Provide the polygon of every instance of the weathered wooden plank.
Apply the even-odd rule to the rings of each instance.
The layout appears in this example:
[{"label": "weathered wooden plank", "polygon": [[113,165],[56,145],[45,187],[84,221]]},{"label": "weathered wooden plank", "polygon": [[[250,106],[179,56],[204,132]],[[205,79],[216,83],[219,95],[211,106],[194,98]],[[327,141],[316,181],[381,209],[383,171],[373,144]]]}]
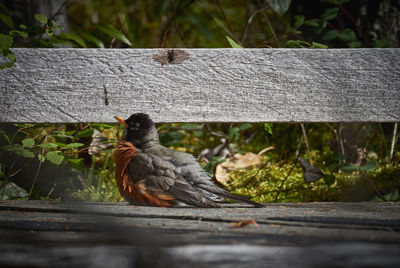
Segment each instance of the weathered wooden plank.
[{"label": "weathered wooden plank", "polygon": [[[302,122],[373,121],[387,122],[400,120],[400,49],[184,49],[189,57],[179,64],[172,54],[159,49],[21,49],[13,49],[18,61],[13,68],[0,70],[0,122],[114,122],[113,115],[127,116],[135,112],[147,112],[158,122],[266,122]],[[162,65],[152,57],[160,52],[164,53],[165,60],[175,63]]]},{"label": "weathered wooden plank", "polygon": [[118,267],[122,268],[137,267],[150,267],[154,268],[171,267],[193,268],[198,267],[252,267],[256,268],[273,267],[391,267],[398,267],[400,245],[385,244],[345,243],[323,243],[307,247],[297,246],[261,246],[244,244],[228,245],[199,245],[162,248],[154,247],[126,247],[100,244],[96,245],[64,246],[55,246],[49,247],[26,244],[22,245],[8,244],[0,245],[0,263],[6,267]]},{"label": "weathered wooden plank", "polygon": [[[242,235],[244,239],[250,234],[262,237],[281,237],[281,240],[290,241],[294,239],[314,239],[340,241],[400,242],[400,203],[307,203],[267,204],[267,208],[253,208],[240,205],[236,208],[232,203],[220,209],[178,208],[173,209],[167,208],[129,206],[112,203],[103,203],[99,204],[91,203],[66,203],[39,201],[6,201],[0,203],[0,228],[20,230],[53,231],[77,231],[82,232],[120,230],[134,230],[134,228],[144,228],[158,231],[163,230],[172,233],[172,237],[181,237],[175,233],[183,230],[188,237],[198,237],[198,232],[207,233],[211,236],[220,235]],[[257,228],[251,225],[244,228],[233,228],[232,223],[241,221],[250,218],[255,219],[261,225]]]},{"label": "weathered wooden plank", "polygon": [[385,242],[400,243],[400,230],[395,231],[394,229],[386,226],[362,226],[354,224],[312,223],[297,221],[299,222],[287,222],[283,220],[257,220],[259,226],[250,225],[246,227],[238,228],[233,228],[233,223],[248,219],[246,216],[233,218],[229,217],[222,219],[203,218],[199,219],[183,218],[142,218],[133,216],[129,217],[107,216],[96,216],[84,214],[79,215],[27,212],[10,212],[0,211],[0,228],[37,231],[62,231],[87,232],[114,231],[116,235],[125,235],[131,232],[141,233],[138,229],[154,230],[157,232],[161,230],[172,232],[171,239],[166,240],[168,243],[181,237],[175,233],[176,231],[183,232],[183,236],[196,237],[198,232],[208,233],[209,237],[217,235],[241,235],[242,239],[246,239],[246,235],[254,235],[268,237],[281,237],[282,240],[291,241],[301,239],[306,240],[306,239],[326,241],[350,241]]}]

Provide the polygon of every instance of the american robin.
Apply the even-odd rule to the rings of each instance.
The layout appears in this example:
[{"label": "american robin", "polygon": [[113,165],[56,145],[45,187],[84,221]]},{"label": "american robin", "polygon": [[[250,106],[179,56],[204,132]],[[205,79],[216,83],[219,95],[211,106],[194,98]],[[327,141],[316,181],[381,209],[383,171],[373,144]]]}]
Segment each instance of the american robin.
[{"label": "american robin", "polygon": [[124,128],[124,140],[120,141],[114,154],[116,165],[116,171],[115,175],[120,193],[125,198],[132,204],[166,207],[171,207],[181,202],[190,205],[202,207],[221,207],[217,202],[224,201],[224,198],[232,199],[241,202],[251,204],[257,207],[264,207],[264,205],[241,198],[231,194],[219,187],[215,185],[193,156],[187,153],[176,151],[163,146],[159,142],[158,133],[154,123],[147,114],[141,113],[135,113],[126,120],[119,117],[114,117],[120,122]]}]

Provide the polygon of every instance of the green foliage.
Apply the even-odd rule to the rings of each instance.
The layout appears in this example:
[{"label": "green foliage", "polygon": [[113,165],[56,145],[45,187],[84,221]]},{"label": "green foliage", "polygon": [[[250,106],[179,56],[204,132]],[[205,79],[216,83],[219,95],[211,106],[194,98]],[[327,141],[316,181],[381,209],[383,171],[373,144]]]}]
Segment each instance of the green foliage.
[{"label": "green foliage", "polygon": [[[229,3],[208,1],[150,1],[139,0],[132,3],[128,1],[74,1],[67,5],[70,32],[66,32],[56,21],[41,14],[35,14],[35,23],[27,22],[0,4],[0,53],[8,59],[0,68],[12,67],[16,59],[10,47],[57,47],[61,46],[110,48],[115,47],[281,47],[297,48],[360,47],[391,47],[391,39],[375,32],[371,29],[360,29],[363,25],[354,24],[358,14],[350,9],[355,0],[324,0],[316,1],[322,8],[317,14],[308,9],[307,1],[271,0],[265,5],[259,5],[258,1],[234,1]],[[302,133],[298,124],[249,124],[187,124],[163,124],[158,126],[161,142],[166,146],[197,155],[204,150],[224,146],[230,154],[262,151],[268,163],[263,169],[237,170],[232,173],[231,180],[226,187],[236,193],[253,197],[259,201],[296,201],[371,200],[375,194],[365,175],[382,191],[386,200],[397,200],[399,187],[398,144],[395,150],[393,163],[388,160],[388,143],[391,131],[383,128],[381,124],[366,124],[373,131],[354,146],[367,149],[368,155],[358,164],[353,164],[346,156],[332,150],[328,142],[337,139],[333,130],[322,124],[310,124],[307,133],[314,165],[321,169],[325,175],[322,179],[309,184],[305,183],[302,170],[297,165],[288,178],[286,177],[293,165],[292,160],[299,149],[299,156],[306,157],[304,145],[298,147]],[[17,134],[9,133],[2,136],[5,145],[1,147],[0,156],[10,154],[52,165],[68,164],[73,168],[83,172],[81,179],[83,189],[74,192],[73,197],[79,200],[108,201],[122,200],[115,185],[112,149],[106,149],[97,155],[88,155],[87,150],[96,129],[109,138],[100,143],[114,143],[121,135],[121,128],[108,124],[53,125],[49,124],[17,124]],[[226,159],[216,154],[204,166],[211,176],[217,164]],[[0,179],[10,174],[0,161]]]},{"label": "green foliage", "polygon": [[238,44],[228,36],[226,36],[226,40],[227,39],[229,43],[232,48],[244,48]]}]

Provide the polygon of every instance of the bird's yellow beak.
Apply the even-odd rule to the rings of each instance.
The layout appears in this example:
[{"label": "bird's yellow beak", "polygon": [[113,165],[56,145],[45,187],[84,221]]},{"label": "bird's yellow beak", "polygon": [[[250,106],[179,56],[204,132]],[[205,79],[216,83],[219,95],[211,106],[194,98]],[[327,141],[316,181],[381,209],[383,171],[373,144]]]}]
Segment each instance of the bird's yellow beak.
[{"label": "bird's yellow beak", "polygon": [[123,118],[118,116],[114,116],[114,117],[120,124],[126,128],[128,128],[128,124],[125,122]]}]

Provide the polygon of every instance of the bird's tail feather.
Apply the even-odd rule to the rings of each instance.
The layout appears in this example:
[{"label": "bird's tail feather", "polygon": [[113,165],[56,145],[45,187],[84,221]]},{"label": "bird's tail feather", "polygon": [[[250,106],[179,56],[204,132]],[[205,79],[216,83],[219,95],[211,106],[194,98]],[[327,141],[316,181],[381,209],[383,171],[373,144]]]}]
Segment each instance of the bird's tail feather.
[{"label": "bird's tail feather", "polygon": [[202,184],[197,187],[210,192],[228,199],[230,199],[244,203],[245,203],[261,208],[261,207],[265,207],[265,205],[237,196],[229,193],[222,189],[218,187]]}]

